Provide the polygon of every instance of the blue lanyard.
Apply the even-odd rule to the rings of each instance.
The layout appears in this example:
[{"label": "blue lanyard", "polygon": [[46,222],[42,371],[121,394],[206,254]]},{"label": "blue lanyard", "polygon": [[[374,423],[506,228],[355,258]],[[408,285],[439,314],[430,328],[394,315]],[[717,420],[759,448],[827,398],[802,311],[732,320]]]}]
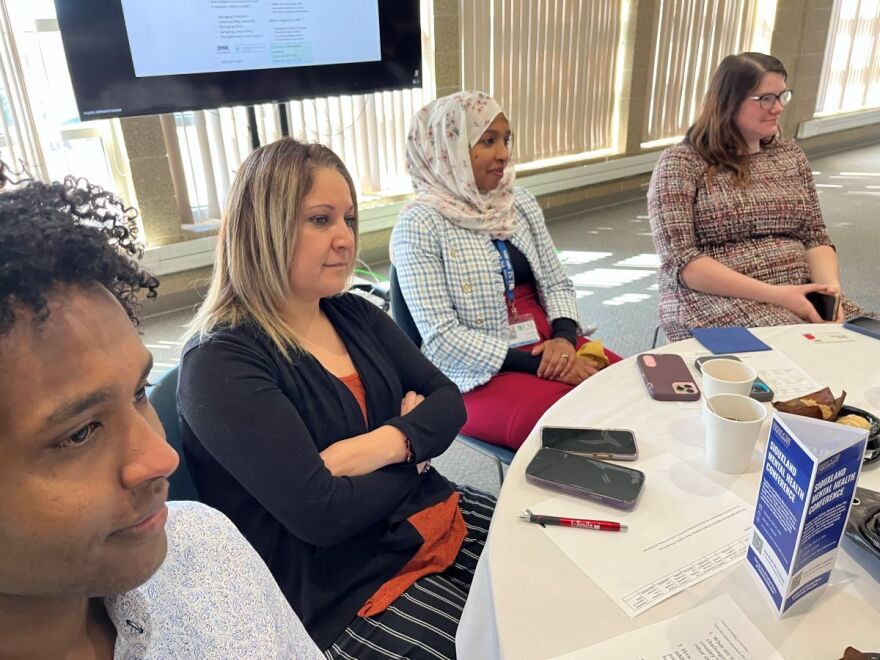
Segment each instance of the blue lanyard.
[{"label": "blue lanyard", "polygon": [[514,291],[515,287],[515,281],[513,265],[508,248],[505,242],[499,239],[493,239],[493,242],[498,250],[501,269],[505,287],[505,294],[509,305],[515,309],[514,303],[515,299]]}]

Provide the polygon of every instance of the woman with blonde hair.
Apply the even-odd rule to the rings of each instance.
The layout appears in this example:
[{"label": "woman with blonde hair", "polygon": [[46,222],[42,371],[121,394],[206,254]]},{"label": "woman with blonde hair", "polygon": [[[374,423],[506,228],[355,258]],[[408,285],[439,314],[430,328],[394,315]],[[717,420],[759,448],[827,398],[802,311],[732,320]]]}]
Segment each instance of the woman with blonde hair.
[{"label": "woman with blonde hair", "polygon": [[494,498],[474,490],[455,487],[427,463],[449,446],[465,419],[460,392],[408,340],[386,314],[363,298],[345,293],[354,265],[357,246],[357,209],[353,182],[339,158],[326,147],[284,139],[256,150],[245,160],[234,181],[221,228],[210,291],[193,324],[193,335],[183,350],[178,397],[186,456],[202,500],[226,513],[263,557],[305,627],[329,657],[453,656],[455,631],[494,506]]},{"label": "woman with blonde hair", "polygon": [[699,115],[682,142],[663,152],[654,171],[648,194],[648,211],[655,245],[661,258],[659,317],[668,340],[674,341],[690,337],[690,328],[737,325],[753,327],[823,321],[807,296],[818,292],[841,297],[837,320],[864,313],[858,306],[842,297],[837,255],[827,233],[809,164],[802,150],[792,141],[781,139],[778,118],[794,94],[786,85],[787,73],[780,59],[760,53],[748,52],[725,57],[715,71]]}]

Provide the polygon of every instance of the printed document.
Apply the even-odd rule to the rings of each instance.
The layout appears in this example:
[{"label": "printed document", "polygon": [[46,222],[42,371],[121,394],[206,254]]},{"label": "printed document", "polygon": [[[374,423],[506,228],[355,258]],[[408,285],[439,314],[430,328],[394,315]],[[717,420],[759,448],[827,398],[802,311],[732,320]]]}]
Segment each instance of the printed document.
[{"label": "printed document", "polygon": [[777,653],[766,639],[727,593],[718,598],[694,608],[676,617],[629,632],[596,645],[557,657],[556,660],[605,660],[612,657],[616,660],[782,660],[782,656]]},{"label": "printed document", "polygon": [[557,516],[619,521],[630,526],[626,532],[602,532],[547,525],[543,530],[554,543],[628,614],[634,617],[660,602],[744,559],[749,541],[754,507],[670,454],[663,454],[635,466],[647,474],[643,493],[634,511],[627,512],[571,496],[562,495],[531,506],[532,513]]}]

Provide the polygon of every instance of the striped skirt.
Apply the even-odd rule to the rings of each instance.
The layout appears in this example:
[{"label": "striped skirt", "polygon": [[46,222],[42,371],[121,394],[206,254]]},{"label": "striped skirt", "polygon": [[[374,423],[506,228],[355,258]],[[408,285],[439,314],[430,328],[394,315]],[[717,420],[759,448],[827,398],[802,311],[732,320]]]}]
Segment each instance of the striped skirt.
[{"label": "striped skirt", "polygon": [[325,653],[328,659],[364,660],[379,659],[440,659],[455,658],[455,635],[477,562],[484,546],[495,505],[495,497],[476,489],[459,486],[461,512],[467,528],[467,535],[452,566],[442,573],[425,576],[414,583],[384,611],[376,616],[356,618]]}]

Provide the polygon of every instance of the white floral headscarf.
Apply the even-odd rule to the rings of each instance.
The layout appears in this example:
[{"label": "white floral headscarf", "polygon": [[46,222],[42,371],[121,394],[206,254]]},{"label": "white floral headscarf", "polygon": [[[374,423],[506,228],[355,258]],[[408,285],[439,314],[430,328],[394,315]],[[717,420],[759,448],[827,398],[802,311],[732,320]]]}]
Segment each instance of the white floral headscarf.
[{"label": "white floral headscarf", "polygon": [[408,136],[407,169],[417,195],[415,202],[425,204],[437,210],[452,223],[471,230],[489,234],[494,238],[507,239],[516,229],[513,191],[514,167],[508,166],[496,188],[484,194],[478,191],[473,173],[469,152],[494,120],[503,110],[494,99],[482,92],[460,92],[436,100],[422,108],[415,116]]}]

